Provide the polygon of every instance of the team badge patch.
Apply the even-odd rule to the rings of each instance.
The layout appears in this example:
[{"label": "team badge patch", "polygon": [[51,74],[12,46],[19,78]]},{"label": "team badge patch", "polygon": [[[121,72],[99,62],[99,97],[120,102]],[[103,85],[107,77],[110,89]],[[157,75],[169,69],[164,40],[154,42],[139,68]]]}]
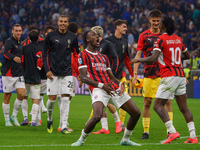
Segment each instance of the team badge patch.
[{"label": "team badge patch", "polygon": [[80,57],[78,60],[79,64],[82,64],[82,59]]}]

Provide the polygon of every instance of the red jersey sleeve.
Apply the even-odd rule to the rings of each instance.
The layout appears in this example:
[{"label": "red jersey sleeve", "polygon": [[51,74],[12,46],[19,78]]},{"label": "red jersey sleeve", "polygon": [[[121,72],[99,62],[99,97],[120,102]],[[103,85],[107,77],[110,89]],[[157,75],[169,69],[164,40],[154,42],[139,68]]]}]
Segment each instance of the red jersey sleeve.
[{"label": "red jersey sleeve", "polygon": [[78,65],[79,65],[78,69],[84,68],[87,67],[87,63],[85,62],[87,62],[87,58],[85,53],[83,52],[82,51],[79,55],[78,60]]},{"label": "red jersey sleeve", "polygon": [[154,47],[154,49],[152,50],[157,50],[162,51],[163,49],[163,43],[164,43],[162,38],[160,38],[155,42]]},{"label": "red jersey sleeve", "polygon": [[140,34],[137,46],[136,51],[143,50],[144,48],[144,39],[143,34]]},{"label": "red jersey sleeve", "polygon": [[125,65],[127,68],[131,76],[133,77],[133,70],[131,66],[129,57],[127,53],[125,53],[124,61]]}]

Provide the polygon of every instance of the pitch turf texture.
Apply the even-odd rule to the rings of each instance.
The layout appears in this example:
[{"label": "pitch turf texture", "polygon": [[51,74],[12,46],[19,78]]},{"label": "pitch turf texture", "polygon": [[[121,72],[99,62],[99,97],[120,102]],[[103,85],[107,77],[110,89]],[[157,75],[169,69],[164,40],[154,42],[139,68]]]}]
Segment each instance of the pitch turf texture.
[{"label": "pitch turf texture", "polygon": [[[75,131],[70,134],[64,135],[57,131],[59,123],[59,112],[57,102],[56,102],[53,115],[54,121],[53,123],[54,131],[52,134],[48,134],[46,130],[46,126],[47,114],[42,114],[42,126],[38,127],[25,126],[17,127],[16,126],[10,127],[5,127],[2,109],[1,108],[0,115],[1,119],[0,124],[0,150],[14,149],[18,149],[22,150],[29,149],[46,150],[55,149],[73,149],[77,150],[81,149],[83,150],[87,149],[104,150],[128,149],[149,150],[170,150],[176,149],[180,150],[187,149],[200,149],[200,144],[185,144],[182,142],[186,141],[189,136],[189,134],[187,126],[183,116],[179,110],[175,101],[175,100],[172,101],[172,105],[174,114],[174,120],[173,120],[175,127],[181,136],[180,138],[167,145],[162,145],[161,142],[166,139],[166,129],[163,123],[158,116],[151,106],[151,116],[150,131],[150,135],[148,140],[143,140],[139,138],[142,136],[143,131],[142,124],[142,118],[141,116],[136,126],[130,139],[135,142],[142,144],[142,146],[138,147],[120,146],[120,141],[123,135],[123,132],[116,134],[115,131],[115,123],[112,115],[108,112],[108,121],[110,133],[109,135],[99,135],[91,134],[87,139],[85,143],[82,147],[72,147],[70,146],[72,143],[77,141],[84,126],[90,114],[92,106],[90,96],[80,95],[76,95],[72,100],[70,107],[69,119],[70,127]],[[200,103],[200,99],[188,99],[188,105],[193,114],[194,121],[195,121],[196,132],[200,141],[200,117],[199,113]],[[132,97],[132,98],[141,111],[143,106],[143,97]],[[16,98],[16,94],[13,94],[11,98],[10,109],[10,116],[12,111],[15,98]],[[18,116],[19,122],[23,121],[22,112],[20,109]],[[101,123],[98,123],[95,128],[94,131],[101,129]],[[30,113],[32,101],[29,98],[29,111]],[[44,100],[46,105],[47,96],[45,96]],[[3,95],[1,92],[0,96],[3,101]],[[129,116],[127,113],[126,118],[126,122]],[[29,122],[31,118],[29,114]]]}]

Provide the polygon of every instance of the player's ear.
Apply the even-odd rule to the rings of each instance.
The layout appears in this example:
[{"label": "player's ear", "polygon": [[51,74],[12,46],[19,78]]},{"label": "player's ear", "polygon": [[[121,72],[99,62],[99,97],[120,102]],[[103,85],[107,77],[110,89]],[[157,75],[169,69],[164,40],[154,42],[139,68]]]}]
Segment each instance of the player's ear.
[{"label": "player's ear", "polygon": [[151,18],[150,18],[148,20],[151,24]]}]

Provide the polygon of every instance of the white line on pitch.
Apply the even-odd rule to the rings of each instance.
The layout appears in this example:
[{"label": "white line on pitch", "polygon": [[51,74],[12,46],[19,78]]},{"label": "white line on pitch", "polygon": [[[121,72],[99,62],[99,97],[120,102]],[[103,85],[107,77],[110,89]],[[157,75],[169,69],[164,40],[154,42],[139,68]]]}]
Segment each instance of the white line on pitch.
[{"label": "white line on pitch", "polygon": [[[47,147],[51,146],[54,147],[58,146],[62,147],[66,146],[67,147],[71,146],[71,144],[54,144],[46,145],[48,144],[44,144],[42,145],[0,145],[0,147],[4,148],[9,147]],[[85,146],[119,146],[119,144],[85,144]],[[139,143],[137,144],[146,145],[162,145],[160,144],[166,140],[162,140],[162,141],[159,142],[161,143]],[[180,137],[180,139],[189,138],[189,136],[182,136],[184,137]],[[172,144],[184,144],[182,143],[169,143]],[[200,135],[197,135],[197,137],[200,137]],[[198,144],[200,144],[199,142]]]},{"label": "white line on pitch", "polygon": [[[70,144],[51,144],[49,145],[46,144],[42,145],[4,145],[0,146],[0,148],[13,147],[11,148],[18,147],[69,147],[72,145]],[[83,146],[118,146],[121,144],[86,144]],[[142,145],[161,145],[161,143],[139,143]],[[171,146],[172,144],[175,145],[184,144],[182,143],[170,143]],[[199,142],[198,144],[200,144]]]}]

